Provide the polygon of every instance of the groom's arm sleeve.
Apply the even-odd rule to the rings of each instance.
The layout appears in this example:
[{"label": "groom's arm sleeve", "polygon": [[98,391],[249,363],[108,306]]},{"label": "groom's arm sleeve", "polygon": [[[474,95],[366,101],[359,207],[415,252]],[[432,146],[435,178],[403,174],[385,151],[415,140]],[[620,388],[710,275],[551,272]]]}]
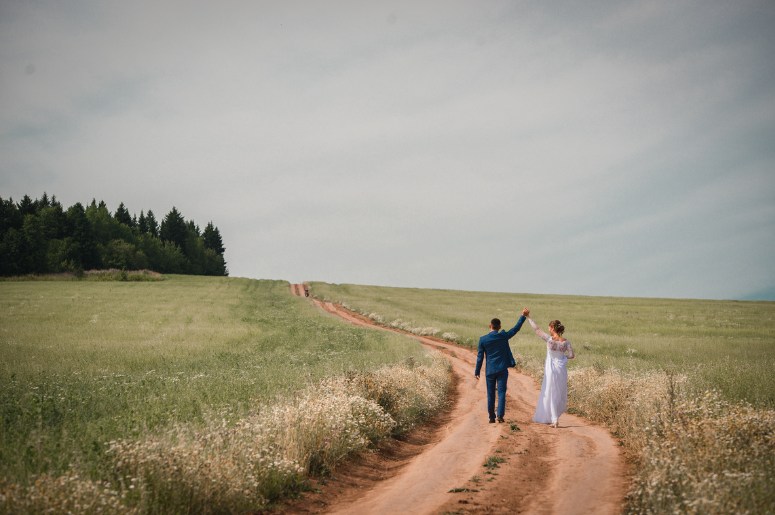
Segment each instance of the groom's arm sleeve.
[{"label": "groom's arm sleeve", "polygon": [[525,316],[521,316],[518,321],[516,325],[506,333],[507,337],[509,339],[515,335],[521,328],[526,319],[526,317]]}]

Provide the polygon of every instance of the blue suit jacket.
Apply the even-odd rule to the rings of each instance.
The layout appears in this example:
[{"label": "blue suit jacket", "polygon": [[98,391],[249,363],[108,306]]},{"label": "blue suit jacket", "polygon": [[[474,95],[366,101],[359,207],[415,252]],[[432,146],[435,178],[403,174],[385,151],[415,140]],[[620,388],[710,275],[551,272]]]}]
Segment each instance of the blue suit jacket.
[{"label": "blue suit jacket", "polygon": [[486,375],[494,374],[513,366],[516,364],[508,342],[521,328],[526,319],[524,316],[521,316],[515,326],[508,331],[492,331],[486,335],[480,337],[475,371],[475,375],[479,377],[483,360],[486,354]]}]

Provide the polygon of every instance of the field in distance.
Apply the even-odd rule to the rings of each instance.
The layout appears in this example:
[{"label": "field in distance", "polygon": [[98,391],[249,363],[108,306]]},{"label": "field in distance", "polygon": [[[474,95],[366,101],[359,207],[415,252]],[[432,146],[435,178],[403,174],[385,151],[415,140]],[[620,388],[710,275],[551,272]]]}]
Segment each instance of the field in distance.
[{"label": "field in distance", "polygon": [[[613,368],[624,371],[664,370],[688,375],[696,389],[717,389],[731,401],[747,401],[759,407],[775,409],[775,302],[692,300],[567,296],[382,287],[311,282],[312,295],[343,304],[382,323],[446,336],[475,349],[479,336],[487,332],[489,320],[494,317],[501,318],[504,328],[513,327],[523,306],[531,308],[531,316],[545,331],[549,321],[559,318],[566,327],[566,336],[573,344],[578,356],[570,367],[593,367],[603,370]],[[512,348],[527,364],[540,369],[546,351],[528,325],[512,341]]]}]

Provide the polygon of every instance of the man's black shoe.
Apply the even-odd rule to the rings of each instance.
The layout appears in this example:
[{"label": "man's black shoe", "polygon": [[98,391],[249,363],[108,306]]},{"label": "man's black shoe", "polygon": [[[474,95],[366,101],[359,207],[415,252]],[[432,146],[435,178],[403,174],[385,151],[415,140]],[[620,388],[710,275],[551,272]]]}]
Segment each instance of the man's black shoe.
[{"label": "man's black shoe", "polygon": [[497,420],[500,423],[504,423],[504,418],[502,417],[498,417]]},{"label": "man's black shoe", "polygon": [[495,423],[495,419],[494,418],[490,418],[492,419],[489,419],[489,423]]}]

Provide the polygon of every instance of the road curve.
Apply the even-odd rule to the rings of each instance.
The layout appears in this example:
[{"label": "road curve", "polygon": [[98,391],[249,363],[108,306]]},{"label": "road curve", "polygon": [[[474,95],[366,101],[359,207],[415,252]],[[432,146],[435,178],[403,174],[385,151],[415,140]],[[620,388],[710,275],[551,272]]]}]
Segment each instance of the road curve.
[{"label": "road curve", "polygon": [[[488,424],[486,412],[486,394],[483,380],[477,381],[473,376],[475,353],[470,349],[432,338],[418,336],[399,330],[376,325],[370,320],[335,304],[311,297],[311,301],[327,312],[356,325],[405,334],[428,347],[446,353],[457,379],[457,401],[438,441],[413,459],[394,476],[378,483],[357,497],[328,507],[327,513],[348,514],[516,513],[607,514],[621,513],[627,488],[626,467],[617,443],[606,430],[579,417],[563,414],[559,430],[531,421],[539,390],[534,380],[526,375],[510,372],[506,424]],[[498,471],[483,481],[485,459],[495,455],[506,458]],[[304,285],[292,284],[291,291],[295,296],[305,297]]]}]

